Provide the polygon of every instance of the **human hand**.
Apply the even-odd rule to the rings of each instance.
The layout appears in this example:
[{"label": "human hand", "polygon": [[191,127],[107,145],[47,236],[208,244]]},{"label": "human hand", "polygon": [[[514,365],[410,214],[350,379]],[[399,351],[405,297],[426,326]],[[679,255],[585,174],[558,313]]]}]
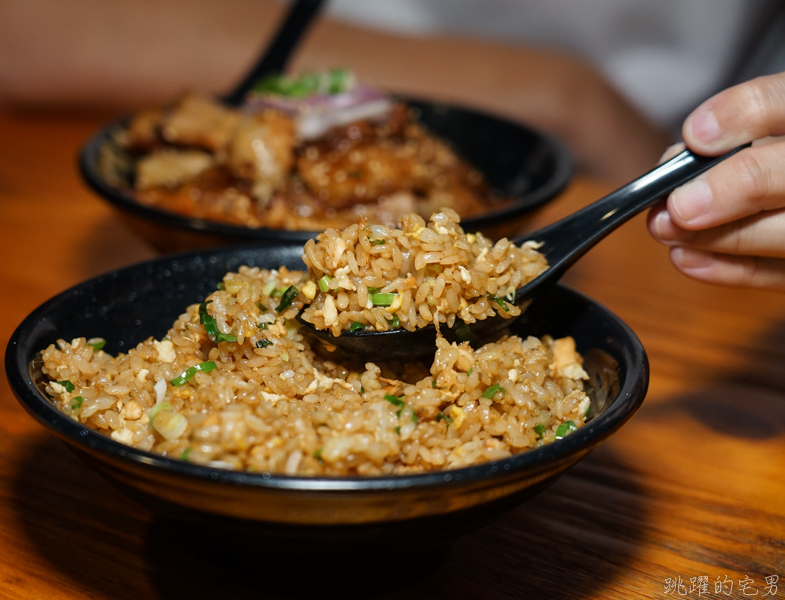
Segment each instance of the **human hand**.
[{"label": "human hand", "polygon": [[703,103],[684,122],[682,134],[687,147],[698,154],[719,155],[753,140],[753,146],[743,150],[671,193],[667,200],[656,205],[649,213],[648,226],[653,237],[670,248],[670,260],[679,271],[697,280],[722,285],[785,290],[785,140],[771,137],[785,134],[785,72],[776,75],[754,79],[723,91]]}]

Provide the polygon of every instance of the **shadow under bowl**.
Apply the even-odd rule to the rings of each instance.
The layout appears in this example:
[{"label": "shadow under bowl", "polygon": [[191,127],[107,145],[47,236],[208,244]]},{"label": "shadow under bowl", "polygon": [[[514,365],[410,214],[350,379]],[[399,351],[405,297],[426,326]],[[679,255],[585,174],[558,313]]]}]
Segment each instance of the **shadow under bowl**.
[{"label": "shadow under bowl", "polygon": [[[466,231],[481,231],[493,239],[513,236],[520,232],[527,215],[559,194],[571,179],[574,169],[573,159],[562,144],[553,138],[522,124],[469,108],[402,97],[414,112],[420,122],[438,137],[445,140],[472,165],[482,172],[496,196],[513,200],[482,214],[463,220],[462,225]],[[318,231],[289,230],[246,227],[189,217],[147,206],[136,201],[131,186],[108,182],[100,167],[100,158],[103,148],[114,143],[114,136],[128,124],[128,118],[116,121],[100,131],[85,144],[78,157],[79,168],[83,178],[92,190],[118,210],[132,229],[162,253],[250,242],[265,245],[285,243],[302,243],[316,236]]]},{"label": "shadow under bowl", "polygon": [[204,300],[225,273],[243,266],[303,268],[299,246],[258,247],[218,248],[165,257],[117,270],[70,288],[38,307],[17,327],[6,349],[5,368],[11,387],[24,408],[106,478],[157,513],[181,521],[191,521],[220,532],[235,532],[276,541],[276,551],[311,551],[316,544],[360,552],[369,547],[437,547],[484,524],[544,489],[627,421],[643,402],[648,383],[648,362],[643,347],[632,331],[610,311],[575,291],[558,285],[549,296],[534,304],[513,327],[514,334],[573,336],[585,360],[593,415],[584,427],[557,442],[496,461],[460,469],[412,475],[380,477],[295,477],[266,473],[234,472],[175,460],[123,445],[76,422],[55,408],[42,390],[41,375],[32,365],[37,353],[58,339],[101,336],[107,340],[106,350],[111,353],[126,352],[151,335],[161,338],[187,305]]}]

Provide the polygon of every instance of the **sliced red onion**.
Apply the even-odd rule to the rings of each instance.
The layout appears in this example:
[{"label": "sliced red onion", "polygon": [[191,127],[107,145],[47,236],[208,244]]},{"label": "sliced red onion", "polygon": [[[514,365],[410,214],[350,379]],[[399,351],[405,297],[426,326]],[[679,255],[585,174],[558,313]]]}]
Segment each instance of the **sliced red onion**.
[{"label": "sliced red onion", "polygon": [[348,124],[360,120],[378,120],[384,118],[392,108],[392,103],[388,98],[384,98],[363,104],[322,112],[315,111],[308,113],[301,114],[296,119],[298,134],[301,139],[308,140],[316,139],[322,136],[331,128]]},{"label": "sliced red onion", "polygon": [[298,99],[269,95],[252,96],[244,108],[248,111],[255,111],[265,108],[273,108],[291,116],[295,119],[299,137],[305,140],[317,139],[333,127],[345,125],[358,120],[380,120],[386,117],[393,105],[389,98],[374,88],[358,84],[349,92],[331,95],[317,95]]}]

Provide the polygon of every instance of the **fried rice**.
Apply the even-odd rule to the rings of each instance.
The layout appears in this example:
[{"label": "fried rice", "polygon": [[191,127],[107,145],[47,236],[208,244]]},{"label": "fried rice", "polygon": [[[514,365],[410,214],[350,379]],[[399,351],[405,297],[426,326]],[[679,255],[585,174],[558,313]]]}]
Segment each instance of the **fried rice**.
[{"label": "fried rice", "polygon": [[413,331],[431,324],[453,326],[457,318],[469,324],[500,314],[504,319],[520,315],[520,309],[512,303],[516,290],[547,269],[547,263],[536,242],[528,242],[518,247],[505,238],[494,243],[479,233],[466,235],[460,225],[460,217],[453,211],[445,207],[426,223],[419,215],[411,213],[402,217],[399,229],[362,222],[340,231],[329,229],[304,245],[304,258],[310,279],[302,290],[311,303],[303,312],[302,318],[320,329],[329,330],[335,337],[345,330],[373,329],[379,331],[400,327]]},{"label": "fried rice", "polygon": [[[301,272],[243,267],[227,275],[205,302],[189,306],[161,340],[149,338],[125,354],[112,356],[102,349],[103,339],[59,340],[41,352],[47,391],[54,405],[71,418],[119,442],[176,459],[219,468],[309,476],[405,474],[457,468],[502,458],[549,443],[582,427],[591,409],[582,383],[587,377],[573,340],[511,336],[475,349],[467,343],[451,344],[439,337],[433,364],[378,363],[356,357],[345,357],[304,336],[295,317],[310,300],[299,291],[313,277]],[[457,235],[457,221],[446,212],[432,220],[432,227],[444,227],[450,236]],[[367,252],[383,245],[367,247],[364,229],[354,228],[355,247]],[[410,223],[400,233],[373,231],[388,243],[413,231]],[[505,270],[498,274],[495,291],[518,280]],[[499,253],[509,259],[510,247],[496,245],[486,251]],[[342,268],[340,261],[322,265],[330,269]],[[474,254],[459,241],[460,253]],[[376,263],[386,257],[374,253]],[[427,233],[418,242],[428,244]]]}]

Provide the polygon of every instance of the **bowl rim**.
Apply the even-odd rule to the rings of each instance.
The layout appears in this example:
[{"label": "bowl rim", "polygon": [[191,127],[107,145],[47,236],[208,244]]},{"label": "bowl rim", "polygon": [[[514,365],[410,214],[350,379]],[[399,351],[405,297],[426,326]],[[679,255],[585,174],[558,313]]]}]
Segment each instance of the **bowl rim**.
[{"label": "bowl rim", "polygon": [[137,449],[114,440],[68,417],[54,406],[35,385],[30,374],[30,360],[38,349],[29,348],[25,343],[36,326],[67,297],[83,294],[85,290],[132,271],[159,269],[167,265],[213,254],[231,254],[242,251],[264,252],[276,247],[295,249],[296,245],[269,246],[246,245],[198,250],[168,255],[119,268],[81,282],[57,294],[34,309],[17,327],[10,338],[5,351],[5,371],[11,388],[22,407],[48,429],[66,442],[90,453],[104,453],[129,465],[160,471],[190,479],[219,482],[261,489],[294,492],[364,492],[380,490],[397,491],[423,491],[438,485],[464,485],[480,484],[489,478],[537,470],[562,461],[582,449],[587,452],[629,420],[643,402],[648,387],[649,375],[648,357],[641,342],[627,324],[604,306],[585,295],[562,284],[555,286],[558,292],[573,297],[598,311],[620,329],[629,343],[624,345],[629,352],[623,352],[627,376],[620,384],[618,395],[602,413],[576,432],[540,448],[524,451],[507,458],[455,469],[414,474],[383,476],[289,476],[267,472],[251,473],[204,466]]},{"label": "bowl rim", "polygon": [[[269,240],[283,243],[303,242],[321,232],[317,230],[295,230],[246,227],[177,214],[137,202],[130,195],[107,183],[98,171],[96,164],[101,148],[111,137],[114,132],[128,123],[133,116],[125,115],[107,124],[85,142],[78,153],[77,162],[79,172],[83,180],[93,192],[117,208],[138,217],[152,220],[162,225],[182,230],[222,236],[230,236],[239,240]],[[428,104],[435,109],[453,110],[497,122],[536,137],[547,147],[556,165],[552,176],[540,187],[515,199],[510,206],[484,213],[461,221],[464,228],[477,229],[497,225],[507,220],[517,218],[552,200],[567,187],[575,170],[574,160],[564,144],[556,138],[526,124],[483,110],[461,104],[430,100],[398,94],[392,96],[410,104],[414,109]]]}]

